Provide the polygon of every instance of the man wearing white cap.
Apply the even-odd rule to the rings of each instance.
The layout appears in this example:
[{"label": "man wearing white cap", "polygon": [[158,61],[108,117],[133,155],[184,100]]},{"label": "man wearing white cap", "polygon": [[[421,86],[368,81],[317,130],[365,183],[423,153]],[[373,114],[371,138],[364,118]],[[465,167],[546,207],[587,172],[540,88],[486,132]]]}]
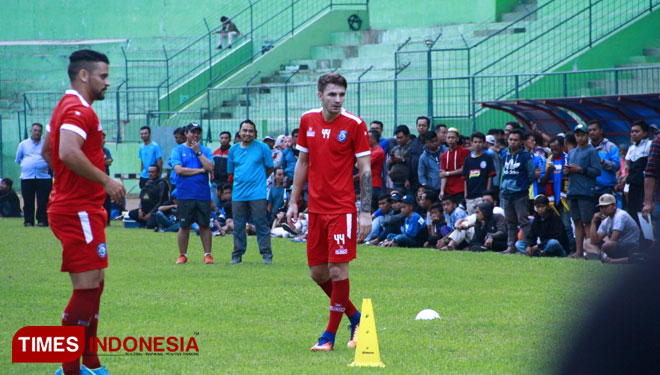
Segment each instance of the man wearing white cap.
[{"label": "man wearing white cap", "polygon": [[602,261],[608,263],[613,261],[623,263],[627,262],[628,256],[638,250],[640,233],[639,228],[633,219],[627,212],[617,208],[616,198],[610,194],[604,194],[600,196],[598,204],[600,211],[595,214],[592,220],[590,234],[590,240],[586,247],[587,251],[594,252],[600,251]]}]

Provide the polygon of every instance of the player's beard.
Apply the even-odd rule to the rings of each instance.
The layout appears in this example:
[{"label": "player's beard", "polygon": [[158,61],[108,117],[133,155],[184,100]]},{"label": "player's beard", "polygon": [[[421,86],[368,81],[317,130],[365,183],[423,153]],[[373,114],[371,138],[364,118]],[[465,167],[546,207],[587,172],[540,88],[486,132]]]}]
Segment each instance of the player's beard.
[{"label": "player's beard", "polygon": [[106,89],[107,88],[104,88],[96,92],[94,92],[95,98],[95,99],[93,100],[98,101],[104,100]]}]

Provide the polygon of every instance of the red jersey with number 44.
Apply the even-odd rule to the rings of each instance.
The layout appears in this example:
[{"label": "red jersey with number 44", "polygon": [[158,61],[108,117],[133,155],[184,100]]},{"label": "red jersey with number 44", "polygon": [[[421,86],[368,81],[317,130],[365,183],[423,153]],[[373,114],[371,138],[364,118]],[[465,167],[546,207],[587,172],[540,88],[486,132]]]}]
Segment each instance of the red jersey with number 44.
[{"label": "red jersey with number 44", "polygon": [[60,134],[64,131],[70,131],[77,134],[84,139],[81,150],[94,166],[105,173],[104,153],[102,148],[103,140],[102,127],[98,118],[91,106],[76,90],[67,90],[55,109],[46,130],[50,135],[51,164],[54,172],[54,182],[47,211],[54,213],[65,213],[83,211],[102,211],[106,193],[101,184],[92,181],[77,174],[62,162],[59,155]]},{"label": "red jersey with number 44", "polygon": [[352,213],[356,212],[355,193],[353,178],[353,171],[357,158],[370,155],[370,147],[367,128],[365,122],[357,116],[343,109],[340,115],[330,123],[326,122],[322,115],[322,109],[318,108],[302,114],[299,130],[297,149],[309,154],[308,179],[308,211],[312,213],[329,214]]}]

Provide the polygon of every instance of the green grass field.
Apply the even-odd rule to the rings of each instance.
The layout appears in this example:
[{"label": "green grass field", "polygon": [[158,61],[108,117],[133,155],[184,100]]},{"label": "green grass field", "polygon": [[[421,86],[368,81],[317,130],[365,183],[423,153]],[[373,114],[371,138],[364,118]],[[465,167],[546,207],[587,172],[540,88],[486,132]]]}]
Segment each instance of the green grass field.
[{"label": "green grass field", "polygon": [[[534,259],[488,253],[446,252],[417,249],[358,247],[358,257],[351,265],[351,298],[359,308],[363,297],[373,301],[383,368],[347,368],[355,353],[344,346],[348,338],[347,319],[343,319],[333,353],[313,353],[308,350],[326,327],[329,301],[308,275],[304,245],[281,239],[273,239],[274,265],[263,266],[252,236],[243,265],[229,265],[233,237],[213,238],[214,265],[203,265],[200,239],[192,235],[188,265],[174,265],[178,253],[175,234],[122,228],[115,222],[107,231],[110,264],[100,312],[99,337],[196,336],[200,356],[105,356],[100,358],[113,375],[134,374],[455,374],[531,374],[551,372],[558,360],[554,354],[567,349],[571,336],[613,275],[620,274],[624,268],[568,259]],[[72,289],[67,274],[59,272],[61,247],[49,228],[24,228],[18,219],[0,219],[0,342],[0,374],[52,374],[58,364],[11,364],[11,338],[19,328],[29,325],[58,325]],[[414,321],[416,314],[427,307],[436,310],[443,318],[430,321]]]}]

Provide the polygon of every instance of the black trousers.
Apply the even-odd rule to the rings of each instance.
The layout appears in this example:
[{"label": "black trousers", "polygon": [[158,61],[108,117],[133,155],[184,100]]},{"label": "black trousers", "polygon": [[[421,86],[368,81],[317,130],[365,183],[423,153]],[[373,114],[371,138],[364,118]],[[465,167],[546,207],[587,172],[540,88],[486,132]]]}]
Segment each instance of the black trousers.
[{"label": "black trousers", "polygon": [[47,210],[47,206],[52,186],[52,181],[49,177],[48,179],[29,179],[21,180],[21,188],[24,204],[23,210],[24,212],[24,222],[27,223],[34,224],[35,214],[35,195],[37,204],[36,217],[38,223],[43,223],[48,224]]}]

